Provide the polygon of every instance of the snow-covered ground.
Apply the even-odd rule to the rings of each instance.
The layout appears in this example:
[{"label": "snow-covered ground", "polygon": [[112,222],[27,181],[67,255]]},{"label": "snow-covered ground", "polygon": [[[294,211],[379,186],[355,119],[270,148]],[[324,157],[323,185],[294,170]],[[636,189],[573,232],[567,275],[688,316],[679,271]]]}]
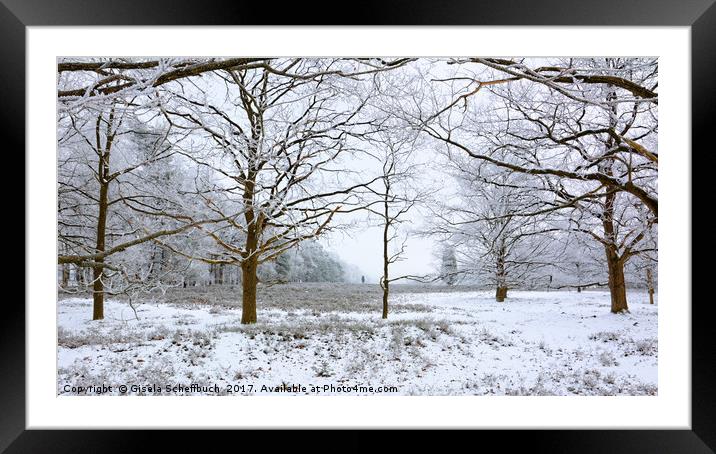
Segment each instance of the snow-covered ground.
[{"label": "snow-covered ground", "polygon": [[240,325],[239,295],[223,294],[219,299],[197,293],[180,300],[169,296],[165,303],[141,304],[137,309],[138,320],[126,302],[107,301],[104,321],[91,321],[91,299],[62,299],[58,304],[58,395],[97,394],[90,386],[112,387],[106,394],[248,394],[287,393],[315,395],[360,394],[439,395],[655,395],[657,391],[657,305],[649,305],[646,293],[629,293],[630,314],[610,314],[608,292],[511,292],[504,303],[496,303],[491,292],[467,291],[400,291],[393,296],[389,320],[381,320],[378,292],[357,293],[353,286],[343,298],[339,284],[307,286],[293,290],[315,304],[282,304],[281,294],[259,296],[257,325]]}]

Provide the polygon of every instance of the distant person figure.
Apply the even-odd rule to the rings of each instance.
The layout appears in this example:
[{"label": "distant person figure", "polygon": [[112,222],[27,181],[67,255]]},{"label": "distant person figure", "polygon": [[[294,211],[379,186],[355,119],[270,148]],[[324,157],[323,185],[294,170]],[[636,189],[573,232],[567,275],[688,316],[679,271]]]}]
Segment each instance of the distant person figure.
[{"label": "distant person figure", "polygon": [[365,277],[364,274],[361,278],[361,281],[364,285],[365,281]]}]

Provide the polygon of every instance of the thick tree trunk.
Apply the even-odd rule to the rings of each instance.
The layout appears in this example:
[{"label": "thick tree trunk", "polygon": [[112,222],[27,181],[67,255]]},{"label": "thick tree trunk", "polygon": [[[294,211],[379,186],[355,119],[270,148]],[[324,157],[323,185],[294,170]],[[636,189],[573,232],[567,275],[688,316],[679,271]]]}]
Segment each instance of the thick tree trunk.
[{"label": "thick tree trunk", "polygon": [[508,289],[506,286],[498,286],[496,290],[496,301],[499,302],[504,302],[505,298],[507,297],[507,293]]},{"label": "thick tree trunk", "polygon": [[628,312],[625,281],[624,274],[624,260],[619,256],[615,241],[617,241],[613,219],[616,194],[612,192],[608,192],[605,196],[605,205],[602,220],[605,236],[605,250],[608,269],[608,282],[610,290],[611,302],[611,312],[615,313]]},{"label": "thick tree trunk", "polygon": [[257,274],[259,255],[259,242],[263,226],[262,221],[260,216],[256,216],[254,212],[254,195],[256,174],[253,170],[249,170],[245,183],[243,198],[245,209],[244,215],[247,227],[245,250],[245,254],[241,263],[242,275],[242,313],[241,324],[252,324],[257,322],[256,298],[258,279]]},{"label": "thick tree trunk", "polygon": [[[608,269],[608,281],[611,299],[611,313],[617,313],[628,312],[624,271],[624,259],[619,256],[617,232],[617,228],[614,223],[615,205],[617,198],[617,193],[612,191],[612,187],[605,187],[604,209],[601,216],[604,232],[604,244]],[[605,175],[613,176],[614,158],[605,159],[598,167]],[[612,128],[616,127],[618,114],[615,102],[611,108],[610,124]],[[616,100],[616,93],[613,89],[607,94],[607,102]],[[609,150],[614,146],[614,139],[610,136],[606,144]]]},{"label": "thick tree trunk", "polygon": [[257,293],[257,285],[258,281],[257,276],[257,261],[254,257],[244,260],[241,267],[242,269],[242,292],[242,313],[241,324],[251,324],[257,322],[256,297]]},{"label": "thick tree trunk", "polygon": [[258,256],[257,252],[259,239],[259,234],[252,216],[247,224],[249,225],[246,240],[246,255],[241,263],[242,275],[242,324],[251,324],[257,322],[257,315],[256,300],[258,279],[257,275],[258,265]]},{"label": "thick tree trunk", "polygon": [[608,258],[609,284],[611,299],[611,312],[614,313],[628,312],[628,310],[624,272],[624,265],[622,261],[612,255],[612,257]]}]

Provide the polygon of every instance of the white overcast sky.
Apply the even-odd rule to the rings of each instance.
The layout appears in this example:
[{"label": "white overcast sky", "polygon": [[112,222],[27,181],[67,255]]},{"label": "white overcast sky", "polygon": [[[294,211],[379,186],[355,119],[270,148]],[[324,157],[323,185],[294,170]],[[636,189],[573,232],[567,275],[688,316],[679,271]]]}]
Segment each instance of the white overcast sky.
[{"label": "white overcast sky", "polygon": [[[338,255],[344,262],[357,266],[365,276],[367,282],[377,283],[382,274],[383,260],[383,253],[382,228],[378,226],[369,227],[365,226],[358,226],[349,232],[338,232],[330,233],[323,241],[324,246]],[[390,271],[391,275],[396,276],[409,274],[422,275],[434,272],[436,263],[433,252],[437,246],[433,239],[412,236],[408,240],[404,260],[391,265]]]},{"label": "white overcast sky", "polygon": [[[374,283],[378,282],[383,270],[383,229],[378,218],[368,218],[366,213],[345,215],[334,220],[342,227],[325,235],[321,241],[325,248],[330,250],[348,264],[357,266],[365,276],[367,282]],[[438,268],[439,246],[438,240],[418,234],[430,217],[430,211],[424,207],[416,206],[401,219],[405,220],[399,227],[399,239],[391,243],[390,252],[394,251],[406,236],[408,238],[402,260],[390,265],[390,277],[406,275],[419,275],[434,274]],[[442,171],[444,157],[429,145],[424,144],[414,151],[412,161],[423,163],[418,179],[421,185],[431,188],[433,197],[448,198],[453,191],[452,179]],[[350,169],[370,169],[376,161],[368,162],[369,158],[364,155],[354,157],[346,162]]]}]

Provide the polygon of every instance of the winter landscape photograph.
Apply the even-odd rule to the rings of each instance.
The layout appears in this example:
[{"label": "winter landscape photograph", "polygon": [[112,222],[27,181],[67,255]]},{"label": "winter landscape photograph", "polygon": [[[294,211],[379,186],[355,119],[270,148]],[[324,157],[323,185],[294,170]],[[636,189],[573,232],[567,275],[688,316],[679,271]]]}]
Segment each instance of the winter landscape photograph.
[{"label": "winter landscape photograph", "polygon": [[65,57],[57,59],[57,396],[243,396],[266,395],[323,396],[654,396],[658,395],[658,61],[656,57],[395,57]]}]

